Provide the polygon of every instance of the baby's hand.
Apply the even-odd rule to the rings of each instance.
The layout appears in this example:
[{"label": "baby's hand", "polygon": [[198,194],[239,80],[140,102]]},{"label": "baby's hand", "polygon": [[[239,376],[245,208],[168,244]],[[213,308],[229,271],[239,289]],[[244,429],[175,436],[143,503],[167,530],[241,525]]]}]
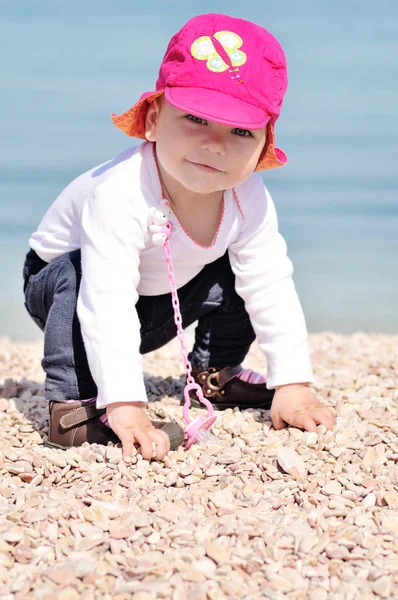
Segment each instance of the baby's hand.
[{"label": "baby's hand", "polygon": [[[134,444],[139,444],[142,456],[147,460],[154,458],[161,460],[170,451],[170,443],[169,436],[164,432],[155,428],[142,408],[144,403],[116,403],[112,404],[107,407],[107,415],[110,426],[122,442],[122,449],[123,459],[128,463],[130,462]],[[154,452],[153,443],[156,447],[156,453]]]},{"label": "baby's hand", "polygon": [[320,403],[314,394],[309,388],[307,383],[300,383],[281,386],[276,388],[270,412],[271,418],[275,429],[281,429],[287,426],[287,424],[312,432],[317,432],[316,424],[324,424],[329,431],[335,425],[336,421],[335,417],[330,409]]}]

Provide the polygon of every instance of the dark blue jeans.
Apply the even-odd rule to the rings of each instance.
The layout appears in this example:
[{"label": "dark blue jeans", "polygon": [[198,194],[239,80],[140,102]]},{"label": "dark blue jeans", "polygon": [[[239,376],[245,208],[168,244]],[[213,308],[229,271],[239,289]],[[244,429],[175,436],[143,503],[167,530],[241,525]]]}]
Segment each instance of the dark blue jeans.
[{"label": "dark blue jeans", "polygon": [[[43,262],[34,251],[30,250],[26,257],[23,270],[25,303],[28,313],[44,333],[44,356],[41,364],[46,374],[45,396],[48,400],[85,399],[97,395],[97,389],[89,368],[76,309],[77,300],[81,278],[81,262],[80,249],[61,255],[50,263]],[[193,366],[200,369],[214,367],[235,366],[243,361],[255,336],[244,302],[235,290],[235,280],[227,252],[223,257],[204,267],[200,273],[178,291],[184,328],[197,321],[194,346],[189,356]],[[176,337],[176,327],[170,293],[156,296],[140,296],[136,306],[141,325],[141,341],[140,352],[144,354],[157,349]]]}]

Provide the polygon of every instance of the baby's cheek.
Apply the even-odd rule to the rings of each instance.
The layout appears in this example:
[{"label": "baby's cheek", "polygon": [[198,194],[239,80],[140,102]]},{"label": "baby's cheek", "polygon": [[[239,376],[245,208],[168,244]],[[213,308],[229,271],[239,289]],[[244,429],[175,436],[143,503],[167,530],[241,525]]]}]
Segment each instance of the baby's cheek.
[{"label": "baby's cheek", "polygon": [[220,178],[220,182],[222,182],[224,188],[229,189],[236,186],[240,184],[242,180],[242,168],[236,168],[229,170],[223,174]]},{"label": "baby's cheek", "polygon": [[229,172],[228,177],[232,187],[236,186],[242,183],[253,173],[255,169],[258,161],[252,158],[243,157],[238,161],[237,161],[233,167]]},{"label": "baby's cheek", "polygon": [[158,154],[158,161],[160,165],[169,175],[174,176],[175,172],[179,169],[179,164],[181,164],[181,158],[180,160],[177,154],[172,141],[166,145],[159,147]]}]

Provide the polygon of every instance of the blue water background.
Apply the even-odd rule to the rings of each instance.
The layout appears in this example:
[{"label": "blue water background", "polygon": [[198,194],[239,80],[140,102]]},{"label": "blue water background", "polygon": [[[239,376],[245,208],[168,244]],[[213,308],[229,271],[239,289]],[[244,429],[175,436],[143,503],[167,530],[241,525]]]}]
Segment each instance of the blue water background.
[{"label": "blue water background", "polygon": [[398,2],[287,0],[239,2],[191,1],[146,2],[89,0],[69,2],[0,0],[0,64],[1,68],[0,121],[0,335],[25,340],[42,338],[42,334],[25,313],[21,285],[21,269],[30,233],[35,229],[47,208],[69,180],[95,165],[105,161],[136,141],[123,135],[110,121],[109,112],[122,112],[131,106],[143,91],[154,89],[159,65],[170,37],[191,17],[200,12],[221,12],[255,21],[269,29],[281,42],[288,57],[289,87],[281,117],[277,125],[277,144],[289,154],[289,166],[263,175],[277,205],[280,226],[295,265],[295,281],[303,305],[309,330],[398,332],[398,150]]}]

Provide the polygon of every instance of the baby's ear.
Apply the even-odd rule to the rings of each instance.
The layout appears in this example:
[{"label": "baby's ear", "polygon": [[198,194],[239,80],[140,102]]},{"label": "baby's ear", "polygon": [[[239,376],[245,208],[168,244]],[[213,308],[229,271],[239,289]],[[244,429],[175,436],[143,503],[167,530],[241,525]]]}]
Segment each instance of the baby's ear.
[{"label": "baby's ear", "polygon": [[145,122],[145,137],[148,141],[155,142],[156,140],[156,129],[160,108],[157,97],[153,102],[149,104],[147,111]]}]

